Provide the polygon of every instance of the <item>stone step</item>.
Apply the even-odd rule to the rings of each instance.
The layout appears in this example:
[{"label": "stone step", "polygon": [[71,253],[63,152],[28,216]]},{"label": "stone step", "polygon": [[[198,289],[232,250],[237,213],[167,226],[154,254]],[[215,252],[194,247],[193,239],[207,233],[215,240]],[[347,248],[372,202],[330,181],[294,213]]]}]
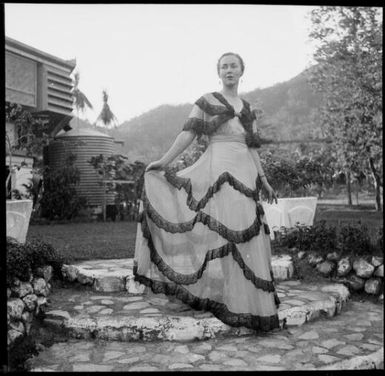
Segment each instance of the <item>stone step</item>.
[{"label": "stone step", "polygon": [[348,301],[344,310],[338,315],[331,318],[321,318],[305,325],[289,328],[276,332],[238,337],[213,338],[203,342],[198,341],[183,343],[166,341],[148,342],[125,342],[96,340],[92,341],[72,339],[47,348],[29,362],[33,371],[53,371],[57,372],[86,371],[90,372],[95,371],[191,371],[278,371],[356,369],[383,369],[383,307],[380,303]]},{"label": "stone step", "polygon": [[[50,296],[50,301],[46,315],[45,324],[52,330],[61,330],[66,336],[78,338],[95,338],[120,341],[152,341],[157,340],[182,341],[203,340],[220,336],[253,334],[254,331],[244,328],[236,328],[226,325],[215,317],[209,312],[197,311],[178,301],[171,301],[163,294],[146,293],[145,295],[135,296],[123,292],[104,294],[89,290],[57,289]],[[283,281],[277,284],[277,292],[282,302],[278,312],[281,326],[298,326],[323,316],[332,317],[340,312],[349,297],[349,291],[345,286],[338,284],[327,284],[309,285],[296,281]]]},{"label": "stone step", "polygon": [[[134,281],[133,270],[133,258],[126,259],[92,260],[70,265],[64,265],[62,271],[64,278],[70,282],[77,282],[83,285],[91,286],[93,290],[100,292],[111,292],[126,291],[132,294],[142,295],[145,290],[144,286]],[[294,272],[293,262],[290,255],[272,256],[272,266],[274,277],[277,281],[291,279]]]}]

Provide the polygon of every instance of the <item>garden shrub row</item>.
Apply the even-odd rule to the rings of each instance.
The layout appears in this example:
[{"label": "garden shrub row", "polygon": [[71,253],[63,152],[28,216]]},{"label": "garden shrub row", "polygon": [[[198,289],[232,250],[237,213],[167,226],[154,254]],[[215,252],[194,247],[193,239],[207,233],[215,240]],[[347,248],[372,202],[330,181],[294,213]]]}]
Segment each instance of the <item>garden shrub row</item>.
[{"label": "garden shrub row", "polygon": [[341,256],[369,256],[382,253],[383,247],[383,227],[380,227],[374,237],[371,237],[367,226],[358,222],[357,224],[350,224],[336,227],[328,224],[323,220],[316,223],[312,226],[297,225],[293,228],[286,228],[282,227],[278,234],[275,242],[278,247],[295,248],[300,251],[313,251],[323,256],[331,252],[336,252]]}]

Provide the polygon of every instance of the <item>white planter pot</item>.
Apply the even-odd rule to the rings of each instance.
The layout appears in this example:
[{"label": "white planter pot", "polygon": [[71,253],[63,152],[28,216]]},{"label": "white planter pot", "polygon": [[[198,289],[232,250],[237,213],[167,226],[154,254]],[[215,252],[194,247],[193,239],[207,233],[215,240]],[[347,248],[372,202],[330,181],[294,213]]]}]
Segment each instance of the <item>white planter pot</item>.
[{"label": "white planter pot", "polygon": [[274,231],[279,231],[282,226],[289,228],[294,227],[297,223],[310,226],[313,225],[317,202],[317,197],[297,197],[295,198],[279,198],[277,203],[269,204],[266,202],[262,202],[262,205],[265,212],[266,219],[271,231],[270,235],[271,239],[274,239]]},{"label": "white planter pot", "polygon": [[25,243],[32,211],[33,204],[33,200],[6,200],[6,235],[14,238],[21,243]]}]

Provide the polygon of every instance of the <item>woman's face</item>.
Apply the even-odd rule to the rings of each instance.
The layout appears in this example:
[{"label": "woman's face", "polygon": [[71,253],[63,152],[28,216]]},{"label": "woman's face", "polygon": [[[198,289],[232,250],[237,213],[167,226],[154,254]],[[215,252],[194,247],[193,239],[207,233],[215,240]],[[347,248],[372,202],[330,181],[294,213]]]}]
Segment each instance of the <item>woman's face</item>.
[{"label": "woman's face", "polygon": [[219,71],[218,73],[220,78],[225,86],[233,86],[238,84],[239,80],[243,73],[241,65],[239,60],[236,56],[232,55],[226,55],[220,60],[219,67]]}]

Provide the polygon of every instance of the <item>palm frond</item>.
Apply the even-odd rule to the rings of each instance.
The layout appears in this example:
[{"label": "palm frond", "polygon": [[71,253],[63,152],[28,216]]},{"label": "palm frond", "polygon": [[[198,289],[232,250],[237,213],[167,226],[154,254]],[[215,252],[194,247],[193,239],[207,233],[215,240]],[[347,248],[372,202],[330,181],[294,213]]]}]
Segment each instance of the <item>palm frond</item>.
[{"label": "palm frond", "polygon": [[80,74],[81,73],[77,72],[74,75],[74,87],[72,93],[74,99],[74,103],[75,107],[79,110],[84,111],[86,107],[93,109],[93,107],[91,103],[83,92],[79,89]]},{"label": "palm frond", "polygon": [[100,121],[106,126],[107,126],[112,123],[113,123],[113,127],[117,125],[117,119],[116,117],[111,110],[107,102],[109,97],[106,91],[104,89],[102,93],[103,99],[103,106],[101,111],[96,121],[96,122]]}]

